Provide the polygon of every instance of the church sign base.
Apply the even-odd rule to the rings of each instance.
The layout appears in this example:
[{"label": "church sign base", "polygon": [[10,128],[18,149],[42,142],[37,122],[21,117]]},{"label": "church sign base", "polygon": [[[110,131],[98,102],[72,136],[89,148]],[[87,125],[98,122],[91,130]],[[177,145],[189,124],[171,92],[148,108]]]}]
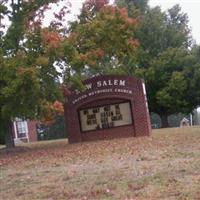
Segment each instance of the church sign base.
[{"label": "church sign base", "polygon": [[118,76],[109,75],[105,76],[98,76],[88,79],[84,83],[87,89],[83,92],[72,91],[70,95],[66,97],[68,99],[65,104],[65,119],[69,142],[70,143],[102,139],[109,139],[119,137],[129,137],[146,136],[150,135],[151,130],[148,107],[144,83],[142,79],[128,76]]}]

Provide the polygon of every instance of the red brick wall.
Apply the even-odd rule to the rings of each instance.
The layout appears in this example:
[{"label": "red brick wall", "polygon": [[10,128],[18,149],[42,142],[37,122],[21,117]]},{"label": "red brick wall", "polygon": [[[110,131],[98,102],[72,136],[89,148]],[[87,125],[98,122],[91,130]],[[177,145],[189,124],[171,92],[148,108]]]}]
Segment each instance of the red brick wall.
[{"label": "red brick wall", "polygon": [[[38,140],[37,137],[37,133],[36,126],[37,122],[32,120],[26,120],[27,122],[28,130],[29,140],[30,142],[34,142]],[[15,134],[14,123],[13,124],[13,138],[15,138]],[[24,142],[28,142],[28,139],[22,138],[18,138],[20,139]],[[16,126],[16,130],[17,132],[17,128]]]},{"label": "red brick wall", "polygon": [[[128,76],[98,76],[92,78],[85,81],[86,84],[91,83],[96,83],[97,81],[108,80],[122,79],[126,81],[126,86],[119,86],[109,85],[100,89],[111,89],[111,92],[107,92],[90,96],[88,95],[89,93],[99,89],[100,88],[93,88],[79,94],[74,93],[70,96],[68,96],[68,100],[65,106],[65,120],[69,142],[71,143],[85,141],[89,140],[104,139],[110,139],[116,137],[141,136],[150,135],[151,131],[150,121],[148,109],[146,106],[146,98],[144,94],[142,85],[144,80]],[[85,108],[87,108],[114,103],[124,101],[128,101],[131,103],[131,107],[133,120],[133,124],[131,125],[124,126],[107,129],[92,131],[85,132],[81,132],[79,118],[78,114],[78,110]],[[116,93],[115,89],[122,89],[131,90],[133,94],[117,92]],[[82,98],[85,94],[86,98],[81,99]],[[79,101],[74,101],[79,98]]]},{"label": "red brick wall", "polygon": [[36,123],[37,125],[36,121],[28,120],[27,121],[29,136],[29,141],[32,142],[37,141],[37,136]]}]

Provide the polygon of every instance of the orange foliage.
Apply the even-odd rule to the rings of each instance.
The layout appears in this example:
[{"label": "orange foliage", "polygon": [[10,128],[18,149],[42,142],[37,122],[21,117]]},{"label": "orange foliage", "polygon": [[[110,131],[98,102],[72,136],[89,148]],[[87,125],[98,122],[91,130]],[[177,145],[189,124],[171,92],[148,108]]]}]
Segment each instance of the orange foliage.
[{"label": "orange foliage", "polygon": [[55,121],[55,117],[60,115],[61,117],[64,113],[64,108],[62,103],[58,101],[53,102],[55,103],[46,103],[47,110],[45,116],[41,121],[42,123],[46,125],[50,125],[54,123]]},{"label": "orange foliage", "polygon": [[116,12],[117,10],[120,14],[122,18],[127,19],[128,17],[128,13],[126,8],[116,8]]},{"label": "orange foliage", "polygon": [[80,54],[80,60],[84,62],[88,61],[87,60],[87,55],[83,54]]},{"label": "orange foliage", "polygon": [[55,32],[43,31],[42,36],[44,42],[49,48],[54,49],[55,49],[60,47],[61,37],[58,33]]},{"label": "orange foliage", "polygon": [[95,50],[94,49],[93,53],[96,57],[101,58],[104,56],[104,51],[101,49],[99,48]]},{"label": "orange foliage", "polygon": [[56,101],[51,105],[51,109],[59,115],[63,115],[64,114],[64,110],[63,105],[61,102],[57,101]]},{"label": "orange foliage", "polygon": [[92,65],[96,64],[93,62],[92,61],[92,60],[97,58],[99,59],[103,58],[105,54],[103,50],[100,48],[96,48],[98,49],[92,50],[90,51],[85,54],[81,54],[80,57],[81,60],[85,62],[92,63],[93,63]]},{"label": "orange foliage", "polygon": [[135,40],[131,39],[128,41],[128,44],[133,47],[138,47],[139,46],[139,42],[136,38]]},{"label": "orange foliage", "polygon": [[133,25],[137,24],[137,19],[129,18],[127,18],[127,22],[129,25]]},{"label": "orange foliage", "polygon": [[116,11],[117,8],[114,6],[106,5],[108,6],[103,7],[101,11],[104,13],[108,14],[115,15]]},{"label": "orange foliage", "polygon": [[137,24],[137,22],[138,20],[134,18],[129,18],[128,16],[128,12],[126,8],[120,8],[113,6],[108,5],[104,7],[103,6],[102,10],[107,13],[113,15],[119,14],[122,19],[129,25],[133,25]]}]

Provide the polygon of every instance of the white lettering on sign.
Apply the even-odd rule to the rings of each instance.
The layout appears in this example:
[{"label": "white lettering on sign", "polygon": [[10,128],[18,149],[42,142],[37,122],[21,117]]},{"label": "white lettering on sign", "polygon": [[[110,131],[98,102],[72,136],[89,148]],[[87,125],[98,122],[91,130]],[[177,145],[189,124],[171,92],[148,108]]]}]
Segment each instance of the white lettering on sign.
[{"label": "white lettering on sign", "polygon": [[101,87],[101,81],[98,81],[97,83],[97,87]]},{"label": "white lettering on sign", "polygon": [[92,89],[92,83],[88,84],[85,85],[86,89]]},{"label": "white lettering on sign", "polygon": [[132,94],[132,90],[122,89],[116,89],[113,91],[121,93]]},{"label": "white lettering on sign", "polygon": [[105,81],[103,81],[103,86],[107,86],[107,82]]},{"label": "white lettering on sign", "polygon": [[88,92],[88,96],[92,96],[96,94],[105,93],[111,92],[114,90],[110,89],[103,89],[101,90],[96,90],[89,93]]},{"label": "white lettering on sign", "polygon": [[126,85],[126,81],[124,80],[120,80],[116,79],[112,80],[108,79],[110,80],[97,81],[96,86],[98,87],[113,86],[113,85],[116,86],[125,86]]},{"label": "white lettering on sign", "polygon": [[121,86],[125,86],[125,80],[120,80],[119,85]]},{"label": "white lettering on sign", "polygon": [[114,84],[115,86],[118,85],[118,80],[114,80]]},{"label": "white lettering on sign", "polygon": [[85,93],[85,95],[83,95],[79,97],[72,102],[74,104],[78,102],[83,99],[84,99],[88,97]]},{"label": "white lettering on sign", "polygon": [[113,93],[111,92],[118,93],[122,93],[132,95],[133,93],[133,91],[128,89],[124,89],[116,88],[114,90],[111,88],[107,88],[109,89],[99,89],[89,92],[88,92],[85,94],[81,96],[80,96],[71,102],[74,104],[75,104],[80,101],[87,98],[87,97],[91,97],[92,96],[101,94],[106,93]]}]

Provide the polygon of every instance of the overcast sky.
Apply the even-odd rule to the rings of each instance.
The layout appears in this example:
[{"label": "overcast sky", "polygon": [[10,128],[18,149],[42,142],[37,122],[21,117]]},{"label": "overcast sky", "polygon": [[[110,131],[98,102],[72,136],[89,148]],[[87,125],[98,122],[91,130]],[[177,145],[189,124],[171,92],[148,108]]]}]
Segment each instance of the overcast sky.
[{"label": "overcast sky", "polygon": [[[187,13],[189,18],[189,26],[190,26],[192,30],[192,35],[199,45],[200,43],[200,0],[149,0],[149,5],[152,7],[159,5],[162,9],[163,11],[166,10],[176,4],[179,4],[181,7],[183,12]],[[72,13],[74,14],[78,14],[78,12],[81,6],[82,2],[84,2],[84,0],[73,0],[69,1],[72,3]]]}]

